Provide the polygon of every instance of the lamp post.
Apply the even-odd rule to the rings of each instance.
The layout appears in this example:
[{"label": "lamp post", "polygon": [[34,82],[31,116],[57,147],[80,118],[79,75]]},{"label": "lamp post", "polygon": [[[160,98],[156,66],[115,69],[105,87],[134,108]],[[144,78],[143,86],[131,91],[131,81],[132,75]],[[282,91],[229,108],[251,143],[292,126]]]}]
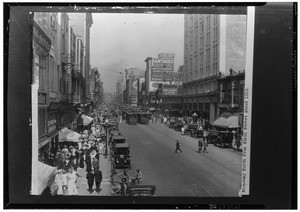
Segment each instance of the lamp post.
[{"label": "lamp post", "polygon": [[195,113],[192,114],[194,120],[193,121],[195,124],[196,122],[197,114]]},{"label": "lamp post", "polygon": [[104,125],[103,125],[105,129],[106,136],[106,140],[105,144],[106,142],[105,148],[105,152],[104,156],[107,157],[108,153],[108,137],[109,139],[108,134],[108,130],[109,126],[108,119],[106,119]]}]

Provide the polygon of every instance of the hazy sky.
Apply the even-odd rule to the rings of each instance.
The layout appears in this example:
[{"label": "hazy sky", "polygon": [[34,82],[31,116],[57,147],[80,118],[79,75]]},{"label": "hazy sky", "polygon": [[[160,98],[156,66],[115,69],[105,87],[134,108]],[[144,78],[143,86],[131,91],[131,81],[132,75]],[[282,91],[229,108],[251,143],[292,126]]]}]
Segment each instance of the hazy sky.
[{"label": "hazy sky", "polygon": [[124,72],[126,67],[138,68],[145,69],[146,65],[144,61],[147,57],[157,58],[159,53],[175,53],[175,57],[174,66],[176,72],[179,66],[183,64],[184,27],[184,15],[180,14],[122,14],[118,13],[112,14],[98,14],[93,14],[93,24],[91,28],[90,54],[91,60],[90,59],[91,67],[93,68],[97,67],[101,74],[104,84],[105,91],[113,91],[115,84],[120,76],[119,72]]}]

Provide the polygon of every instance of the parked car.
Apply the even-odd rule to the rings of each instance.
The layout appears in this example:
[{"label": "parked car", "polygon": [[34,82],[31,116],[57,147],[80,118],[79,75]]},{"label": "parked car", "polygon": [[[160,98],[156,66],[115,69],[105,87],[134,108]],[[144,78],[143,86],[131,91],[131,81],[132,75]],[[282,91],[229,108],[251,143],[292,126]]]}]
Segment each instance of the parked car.
[{"label": "parked car", "polygon": [[130,145],[127,143],[119,143],[115,145],[114,157],[113,164],[113,168],[116,169],[124,169],[128,168],[131,169],[131,164],[130,149]]},{"label": "parked car", "polygon": [[204,136],[203,135],[204,129],[203,131],[202,127],[198,127],[196,131],[195,132],[194,137],[197,138]]},{"label": "parked car", "polygon": [[190,135],[191,137],[195,137],[196,130],[198,129],[198,124],[194,123],[190,123],[192,124],[188,124],[187,128],[185,129],[185,133],[186,135]]},{"label": "parked car", "polygon": [[214,145],[216,146],[220,146],[222,148],[227,147],[231,148],[232,146],[233,137],[233,133],[228,131],[219,131],[219,135],[217,139],[214,141]]},{"label": "parked car", "polygon": [[176,124],[176,123],[177,122],[174,121],[170,122],[169,127],[170,128],[174,128]]},{"label": "parked car", "polygon": [[209,129],[208,139],[208,143],[210,143],[215,144],[217,140],[218,138],[219,140],[220,135],[219,131],[214,129],[210,130]]},{"label": "parked car", "polygon": [[116,136],[112,136],[111,141],[111,149],[114,154],[116,144],[123,143],[125,143],[125,139],[126,140],[124,136],[118,135],[114,135]]},{"label": "parked car", "polygon": [[175,130],[177,131],[181,131],[181,128],[184,127],[184,123],[180,122],[179,122],[175,124],[174,129]]}]

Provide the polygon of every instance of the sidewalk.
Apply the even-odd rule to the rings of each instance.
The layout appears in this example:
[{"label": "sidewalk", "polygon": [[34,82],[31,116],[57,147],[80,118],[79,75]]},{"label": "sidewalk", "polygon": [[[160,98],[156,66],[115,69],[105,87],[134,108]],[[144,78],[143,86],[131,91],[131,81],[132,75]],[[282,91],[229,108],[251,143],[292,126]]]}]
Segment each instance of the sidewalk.
[{"label": "sidewalk", "polygon": [[[111,190],[110,186],[109,177],[111,169],[111,163],[109,155],[105,158],[105,156],[101,154],[100,156],[99,165],[100,169],[102,172],[102,181],[100,186],[102,190],[101,190],[99,194],[95,191],[94,192],[90,194],[88,190],[88,186],[86,178],[87,173],[85,169],[79,169],[77,172],[80,177],[78,177],[77,185],[78,189],[78,193],[79,197],[81,195],[86,196],[84,195],[91,196],[111,196],[110,192]],[[91,134],[88,138],[93,139],[94,138],[93,134]],[[94,188],[95,190],[96,186],[94,183],[93,190]]]}]

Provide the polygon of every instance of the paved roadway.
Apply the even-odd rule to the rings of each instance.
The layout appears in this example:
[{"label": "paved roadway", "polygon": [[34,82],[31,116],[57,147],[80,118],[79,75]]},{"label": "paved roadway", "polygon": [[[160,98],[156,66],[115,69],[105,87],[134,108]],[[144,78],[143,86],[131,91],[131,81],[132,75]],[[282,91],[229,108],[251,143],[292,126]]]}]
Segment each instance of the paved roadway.
[{"label": "paved roadway", "polygon": [[[237,196],[240,188],[241,176],[241,152],[228,148],[221,149],[212,145],[208,146],[208,153],[197,153],[197,140],[186,135],[184,136],[162,124],[158,123],[150,123],[147,125],[129,125],[122,121],[119,126],[120,131],[127,141],[131,146],[132,170],[129,172],[132,177],[135,172],[136,168],[140,168],[143,174],[144,180],[143,184],[151,184],[156,186],[156,196],[196,196],[207,197],[211,196],[218,197],[224,197]],[[180,142],[183,153],[175,153],[175,144],[177,138]]]}]

